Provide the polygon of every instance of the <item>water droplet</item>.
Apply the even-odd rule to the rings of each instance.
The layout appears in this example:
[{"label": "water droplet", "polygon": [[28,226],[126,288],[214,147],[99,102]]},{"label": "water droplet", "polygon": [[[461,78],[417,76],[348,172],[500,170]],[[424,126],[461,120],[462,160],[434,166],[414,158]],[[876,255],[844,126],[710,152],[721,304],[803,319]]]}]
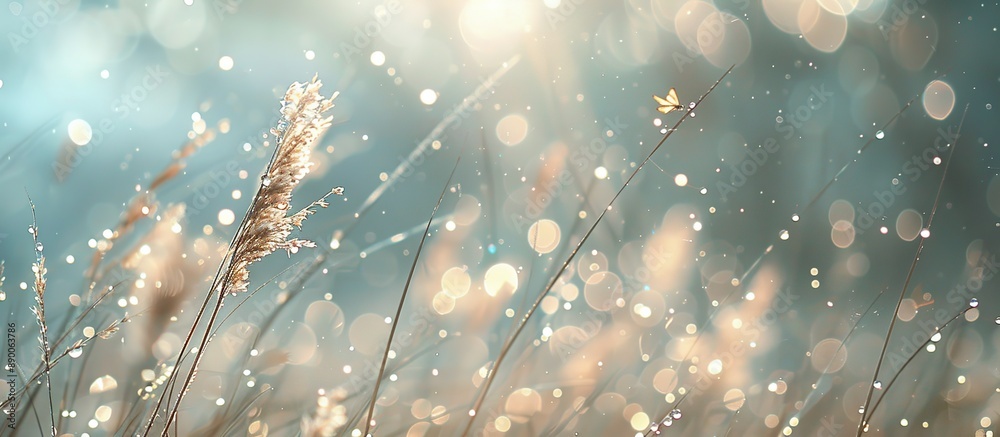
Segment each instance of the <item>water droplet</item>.
[{"label": "water droplet", "polygon": [[34,226],[29,226],[28,229],[28,233],[34,235],[36,231],[36,230]]},{"label": "water droplet", "polygon": [[1000,317],[998,317],[995,319],[995,323],[998,325],[1000,325]]},{"label": "water droplet", "polygon": [[864,406],[860,406],[858,410],[859,414],[864,414],[865,409]]},{"label": "water droplet", "polygon": [[677,409],[673,409],[670,413],[671,418],[675,420],[679,420],[682,416],[682,414],[681,410]]},{"label": "water droplet", "polygon": [[661,426],[665,427],[669,427],[672,426],[673,422],[673,420],[672,418],[668,416],[661,422]]},{"label": "water droplet", "polygon": [[264,175],[263,177],[262,175],[261,181],[263,186],[266,187],[270,185],[271,181],[270,177],[266,175]]},{"label": "water droplet", "polygon": [[332,193],[339,196],[343,196],[345,192],[345,190],[343,186],[338,186],[334,188],[333,187]]},{"label": "water droplet", "polygon": [[775,121],[779,124],[783,122],[784,121],[783,117],[779,115],[780,116],[776,116]]},{"label": "water droplet", "polygon": [[873,383],[873,387],[878,390],[881,390],[882,388],[882,382],[877,380]]},{"label": "water droplet", "polygon": [[939,341],[940,341],[942,336],[940,332],[937,332],[931,336],[930,340],[935,343]]},{"label": "water droplet", "polygon": [[974,308],[978,307],[979,303],[977,298],[972,298],[969,302],[969,306],[972,308]]},{"label": "water droplet", "polygon": [[69,351],[68,354],[71,358],[78,358],[82,355],[83,351],[82,347],[76,347]]},{"label": "water droplet", "polygon": [[[0,301],[5,301],[6,299],[6,293],[2,291],[0,291]],[[998,324],[1000,324],[1000,318],[998,318]]]},{"label": "water droplet", "polygon": [[800,216],[797,214],[793,214],[791,218],[793,222],[797,222],[800,220]]},{"label": "water droplet", "polygon": [[35,246],[35,250],[40,252],[43,250],[43,246],[41,242],[36,242]]},{"label": "water droplet", "polygon": [[934,165],[940,165],[942,161],[941,158],[936,156],[936,157],[933,158],[933,161]]},{"label": "water droplet", "polygon": [[688,106],[690,110],[691,109],[694,109],[696,107],[696,103],[694,102],[690,102]]},{"label": "water droplet", "polygon": [[779,233],[779,238],[782,240],[788,240],[789,238],[789,232],[786,230],[781,230]]},{"label": "water droplet", "polygon": [[985,106],[987,110],[991,110],[992,108],[992,104],[987,103]]},{"label": "water droplet", "polygon": [[875,137],[876,139],[880,140],[884,139],[885,135],[884,131],[880,130],[876,132]]}]

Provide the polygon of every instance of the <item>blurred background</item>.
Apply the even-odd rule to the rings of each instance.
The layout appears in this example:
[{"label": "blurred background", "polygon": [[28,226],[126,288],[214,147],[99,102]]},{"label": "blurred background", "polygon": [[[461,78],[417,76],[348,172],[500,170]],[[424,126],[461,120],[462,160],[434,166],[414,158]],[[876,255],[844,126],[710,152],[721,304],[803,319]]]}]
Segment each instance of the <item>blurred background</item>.
[{"label": "blurred background", "polygon": [[[128,432],[147,417],[151,402],[142,395],[172,362],[274,148],[271,134],[287,86],[319,77],[326,97],[337,92],[331,129],[314,150],[315,167],[295,193],[294,209],[341,185],[346,193],[308,219],[299,234],[319,247],[292,255],[277,254],[252,266],[251,296],[230,297],[181,418],[181,433],[298,435],[301,419],[315,414],[319,389],[336,394],[344,418],[335,435],[358,435],[409,266],[417,262],[375,412],[375,435],[460,435],[470,420],[473,435],[854,435],[871,387],[869,435],[992,435],[1000,415],[1000,298],[995,294],[1000,206],[995,102],[1000,86],[997,4],[875,0],[599,0],[325,1],[195,0],[129,1],[35,0],[9,3],[0,16],[0,256],[4,261],[0,314],[17,327],[17,364],[29,375],[39,361],[32,286],[31,196],[48,266],[46,313],[59,353],[81,338],[95,338],[53,370],[60,433],[97,436]],[[518,323],[540,301],[507,355],[474,418],[469,415],[489,370]],[[48,425],[43,400],[19,408],[18,435],[34,435]],[[417,242],[457,157],[463,157],[418,259]],[[651,95],[664,96],[674,86],[684,108],[662,115]],[[98,341],[93,335],[127,313],[132,318],[113,338]],[[734,64],[732,72],[696,107],[694,103]],[[572,259],[571,253],[604,210],[608,210]],[[610,207],[609,202],[641,164],[641,169]],[[895,314],[893,334],[883,352],[887,329]],[[643,163],[667,132],[666,142]]]}]

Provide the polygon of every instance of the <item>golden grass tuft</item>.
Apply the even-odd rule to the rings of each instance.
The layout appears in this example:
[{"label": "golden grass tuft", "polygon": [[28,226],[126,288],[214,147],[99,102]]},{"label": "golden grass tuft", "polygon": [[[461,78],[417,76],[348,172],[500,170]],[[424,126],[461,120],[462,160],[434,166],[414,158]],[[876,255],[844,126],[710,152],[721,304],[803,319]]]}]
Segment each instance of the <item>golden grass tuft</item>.
[{"label": "golden grass tuft", "polygon": [[[320,94],[321,82],[315,77],[308,83],[292,83],[281,102],[281,118],[271,132],[275,137],[276,148],[261,180],[260,185],[237,231],[212,284],[211,291],[193,321],[183,344],[177,367],[184,358],[183,351],[188,351],[212,297],[216,297],[216,305],[209,315],[207,325],[187,374],[177,392],[177,398],[167,412],[166,420],[161,435],[166,435],[176,419],[184,397],[196,376],[201,358],[210,341],[212,332],[223,304],[225,296],[247,291],[249,283],[249,265],[278,250],[285,249],[290,255],[303,247],[316,247],[312,241],[289,237],[294,229],[299,228],[307,217],[315,212],[315,208],[328,206],[326,199],[329,195],[342,192],[335,188],[322,197],[300,210],[290,214],[293,190],[308,173],[313,164],[310,160],[312,148],[331,125],[332,117],[323,115],[332,107],[336,93],[328,99]],[[169,398],[171,383],[168,379],[164,395],[160,397],[147,423],[145,434],[150,432],[164,399]]]},{"label": "golden grass tuft", "polygon": [[315,206],[326,207],[325,197],[290,215],[292,191],[308,173],[313,164],[310,160],[311,148],[331,124],[332,117],[322,115],[332,107],[336,94],[329,99],[323,98],[319,92],[322,83],[314,78],[311,82],[303,84],[296,82],[288,90],[282,102],[281,119],[271,132],[276,138],[277,148],[261,180],[260,188],[242,224],[231,251],[233,255],[228,279],[219,292],[246,292],[249,281],[248,266],[279,249],[294,253],[303,247],[316,247],[313,242],[289,237],[293,230],[300,227],[307,216],[313,214]]}]

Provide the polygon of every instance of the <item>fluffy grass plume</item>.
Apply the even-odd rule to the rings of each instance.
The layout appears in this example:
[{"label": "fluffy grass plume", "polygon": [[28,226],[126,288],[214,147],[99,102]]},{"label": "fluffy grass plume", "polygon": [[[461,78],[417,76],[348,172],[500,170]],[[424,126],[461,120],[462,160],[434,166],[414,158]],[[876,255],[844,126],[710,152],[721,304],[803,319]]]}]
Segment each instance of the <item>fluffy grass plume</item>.
[{"label": "fluffy grass plume", "polygon": [[[329,100],[320,94],[321,82],[314,77],[312,81],[305,83],[295,83],[289,88],[281,102],[281,118],[271,132],[275,137],[276,148],[261,180],[260,185],[239,227],[227,252],[227,257],[220,266],[211,288],[187,335],[178,360],[178,366],[192,342],[211,299],[214,295],[217,303],[211,313],[193,361],[182,384],[162,430],[162,435],[167,435],[184,398],[197,374],[197,370],[226,295],[247,291],[249,283],[249,265],[278,250],[286,250],[290,255],[303,247],[316,247],[313,242],[289,237],[294,229],[299,228],[307,217],[315,212],[315,207],[327,207],[326,197],[338,190],[331,192],[297,212],[290,213],[293,190],[308,173],[313,164],[310,160],[311,150],[330,125],[333,117],[323,115],[332,107],[336,93]],[[147,435],[151,430],[164,398],[168,397],[174,373],[167,382],[164,396],[160,397],[146,427]]]}]

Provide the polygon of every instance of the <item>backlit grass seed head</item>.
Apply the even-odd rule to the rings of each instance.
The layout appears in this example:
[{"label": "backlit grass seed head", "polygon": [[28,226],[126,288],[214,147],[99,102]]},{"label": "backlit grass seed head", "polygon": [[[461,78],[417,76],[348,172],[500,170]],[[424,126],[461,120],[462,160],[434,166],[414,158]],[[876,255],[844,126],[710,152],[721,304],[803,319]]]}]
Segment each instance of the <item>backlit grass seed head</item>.
[{"label": "backlit grass seed head", "polygon": [[313,242],[289,237],[293,229],[300,227],[305,218],[314,212],[315,207],[326,207],[325,197],[290,215],[292,191],[308,173],[313,164],[310,160],[311,149],[331,124],[332,117],[323,117],[324,113],[331,108],[336,94],[327,100],[319,92],[322,83],[315,78],[311,82],[303,84],[293,82],[282,101],[281,119],[272,131],[277,148],[261,180],[261,185],[248,214],[242,235],[238,237],[234,247],[231,275],[222,291],[235,293],[247,290],[249,273],[247,269],[250,264],[279,249],[284,249],[290,254],[303,247],[316,247]]}]

